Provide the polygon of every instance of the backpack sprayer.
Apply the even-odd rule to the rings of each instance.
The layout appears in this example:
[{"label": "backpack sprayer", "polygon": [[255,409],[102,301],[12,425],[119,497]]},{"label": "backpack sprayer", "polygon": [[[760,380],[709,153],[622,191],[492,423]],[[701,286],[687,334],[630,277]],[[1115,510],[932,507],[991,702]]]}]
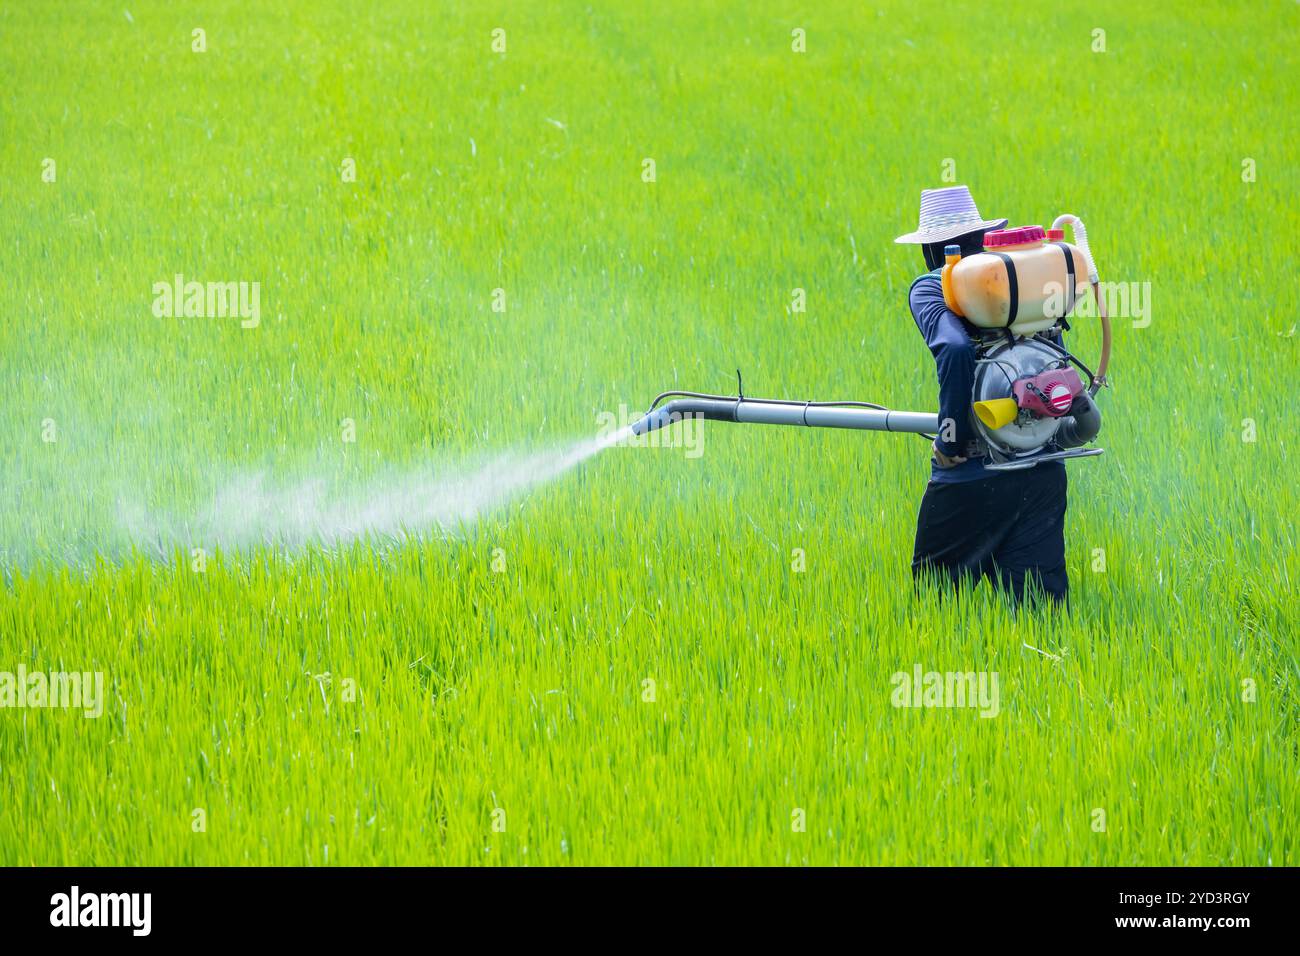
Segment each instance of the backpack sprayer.
[{"label": "backpack sprayer", "polygon": [[[984,457],[989,470],[1024,470],[1041,462],[1101,455],[1101,448],[1082,448],[1098,436],[1101,420],[1094,397],[1105,384],[1111,344],[1110,325],[1083,223],[1076,215],[1060,215],[1049,230],[1031,226],[985,233],[984,252],[962,258],[958,245],[947,245],[940,280],[946,305],[973,326],[976,367],[971,403],[976,440],[966,457]],[[895,410],[865,401],[823,402],[747,398],[739,380],[737,396],[668,390],[656,397],[646,415],[630,426],[632,434],[641,435],[689,417],[721,421],[918,433],[931,440],[940,428],[938,414]],[[1102,327],[1101,355],[1095,373],[1061,344],[1061,331],[1069,329],[1067,318],[1090,284]],[[1064,242],[1064,225],[1070,225],[1075,243]]]}]

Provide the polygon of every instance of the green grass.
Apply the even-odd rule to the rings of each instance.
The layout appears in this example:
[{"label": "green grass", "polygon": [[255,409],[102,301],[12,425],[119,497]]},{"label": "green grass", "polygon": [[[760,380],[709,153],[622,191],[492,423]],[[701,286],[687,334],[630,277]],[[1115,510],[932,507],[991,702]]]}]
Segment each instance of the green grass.
[{"label": "green grass", "polygon": [[[1185,16],[1154,3],[984,5],[949,13],[911,4],[457,4],[183,5],[128,2],[0,5],[0,298],[7,310],[0,332],[0,670],[103,670],[108,706],[99,721],[56,710],[0,710],[0,864],[1296,864],[1297,860],[1297,474],[1296,194],[1298,7],[1202,4]],[[1066,210],[1084,217],[1103,278],[1152,283],[1151,326],[1117,321],[1112,389],[1102,397],[1104,457],[1071,465],[1067,544],[1074,605],[1068,620],[1012,615],[987,588],[946,604],[912,592],[908,562],[927,449],[914,437],[711,426],[698,460],[671,449],[619,448],[451,533],[367,538],[340,546],[223,551],[184,524],[235,478],[259,471],[287,485],[315,475],[354,491],[387,474],[592,435],[597,411],[642,406],[663,387],[729,390],[740,366],[749,393],[934,407],[933,367],[904,305],[920,254],[894,244],[949,157],[987,214],[1040,223]],[[924,668],[999,673],[1001,713],[892,708],[890,674]],[[151,286],[178,273],[203,281],[260,281],[262,320],[154,318]],[[175,515],[182,530],[140,541],[125,513]],[[1091,321],[1070,337],[1084,357],[1097,354]],[[216,551],[203,574],[191,570],[191,548]],[[808,313],[789,313],[792,288],[807,289]],[[791,28],[807,29],[807,54],[790,52]],[[492,28],[507,29],[507,54],[490,51]],[[357,183],[341,182],[342,158],[357,160]],[[192,28],[206,29],[208,51],[191,53]],[[641,182],[642,158],[657,160],[657,182]]]}]

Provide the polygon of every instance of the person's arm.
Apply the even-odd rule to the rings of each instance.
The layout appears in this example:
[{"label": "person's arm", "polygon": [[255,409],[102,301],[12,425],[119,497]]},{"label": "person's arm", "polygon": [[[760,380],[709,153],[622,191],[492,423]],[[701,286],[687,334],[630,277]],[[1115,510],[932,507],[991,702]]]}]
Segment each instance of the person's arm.
[{"label": "person's arm", "polygon": [[[970,402],[974,379],[975,363],[974,345],[966,331],[962,320],[945,305],[940,282],[936,281],[920,281],[913,286],[909,298],[911,312],[935,360],[939,387],[939,408],[940,434],[935,443],[936,450],[949,458],[959,457],[964,453],[967,443],[975,437],[970,424]],[[944,423],[948,419],[954,423],[952,441],[943,441]]]}]

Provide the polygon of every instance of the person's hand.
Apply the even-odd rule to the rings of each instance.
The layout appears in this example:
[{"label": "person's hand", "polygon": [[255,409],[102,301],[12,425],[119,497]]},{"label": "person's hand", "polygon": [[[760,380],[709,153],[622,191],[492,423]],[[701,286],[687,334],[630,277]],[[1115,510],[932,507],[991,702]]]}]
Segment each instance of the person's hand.
[{"label": "person's hand", "polygon": [[939,449],[936,438],[933,448],[933,457],[940,468],[947,469],[966,462],[967,458],[960,456],[948,456]]}]

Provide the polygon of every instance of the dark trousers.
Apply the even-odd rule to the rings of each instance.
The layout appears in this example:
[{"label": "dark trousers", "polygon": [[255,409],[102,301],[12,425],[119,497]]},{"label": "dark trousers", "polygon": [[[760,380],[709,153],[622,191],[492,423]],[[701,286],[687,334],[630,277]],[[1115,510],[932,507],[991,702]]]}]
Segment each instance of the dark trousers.
[{"label": "dark trousers", "polygon": [[1054,464],[962,482],[929,482],[919,511],[912,567],[917,579],[935,576],[959,585],[965,581],[976,583],[985,577],[1012,595],[1017,604],[1024,600],[1027,587],[1040,589],[1057,604],[1064,602],[1069,588],[1064,553],[1064,519],[1067,503],[1066,467]]}]

